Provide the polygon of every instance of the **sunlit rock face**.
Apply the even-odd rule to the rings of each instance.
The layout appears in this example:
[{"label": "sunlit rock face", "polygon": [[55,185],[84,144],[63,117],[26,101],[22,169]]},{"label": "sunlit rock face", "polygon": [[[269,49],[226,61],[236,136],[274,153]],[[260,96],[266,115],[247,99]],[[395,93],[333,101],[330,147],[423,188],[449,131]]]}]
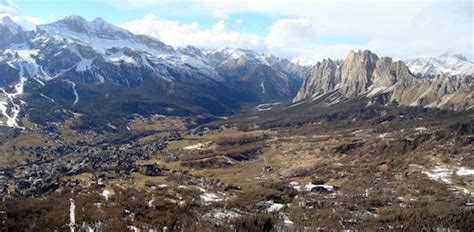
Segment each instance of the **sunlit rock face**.
[{"label": "sunlit rock face", "polygon": [[467,74],[449,75],[443,73],[431,78],[420,78],[412,74],[407,65],[401,61],[393,61],[392,58],[386,57],[379,58],[373,53],[367,50],[357,52],[351,51],[344,61],[341,62],[329,60],[324,60],[314,66],[293,101],[299,101],[334,91],[338,93],[338,97],[337,101],[362,96],[370,98],[376,98],[381,95],[384,95],[385,103],[396,103],[401,105],[443,108],[458,110],[471,109],[474,102],[473,97],[473,80],[472,75]]}]

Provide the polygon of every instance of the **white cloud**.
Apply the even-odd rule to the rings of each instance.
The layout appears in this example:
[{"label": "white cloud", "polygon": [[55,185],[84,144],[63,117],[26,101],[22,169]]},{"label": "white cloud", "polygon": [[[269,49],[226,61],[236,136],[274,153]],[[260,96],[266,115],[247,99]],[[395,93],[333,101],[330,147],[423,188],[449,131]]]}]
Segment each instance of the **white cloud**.
[{"label": "white cloud", "polygon": [[192,45],[204,48],[212,49],[230,46],[235,47],[239,47],[257,50],[262,50],[264,42],[260,36],[228,29],[224,20],[222,20],[216,23],[210,28],[202,28],[196,23],[184,24],[176,21],[160,18],[153,14],[147,14],[144,18],[131,21],[118,25],[137,34],[145,34],[153,36],[170,45],[182,47],[188,45]]},{"label": "white cloud", "polygon": [[[370,49],[382,56],[391,56],[403,59],[419,56],[433,56],[448,51],[462,53],[470,59],[474,59],[474,35],[473,0],[364,0],[360,1],[340,0],[257,0],[145,0],[141,1],[131,0],[101,0],[115,6],[127,9],[131,7],[143,8],[172,6],[174,10],[178,6],[186,6],[203,16],[203,9],[209,16],[221,20],[210,27],[204,28],[197,23],[183,23],[158,17],[153,14],[149,14],[140,19],[127,22],[121,25],[132,32],[154,36],[168,44],[176,46],[194,45],[205,48],[218,48],[226,46],[248,48],[289,58],[320,59],[327,57],[344,58],[350,49]],[[15,21],[24,26],[30,27],[42,22],[40,18],[20,15],[20,9],[10,0],[0,0],[0,16],[8,15]],[[245,13],[263,15],[276,20],[269,28],[262,28],[263,33],[253,34],[229,27],[226,23],[232,23],[234,27],[245,29],[247,25],[253,24],[252,18],[242,18]]]},{"label": "white cloud", "polygon": [[343,57],[347,54],[349,50],[363,48],[348,44],[324,45],[318,45],[314,43],[319,39],[318,29],[313,26],[310,20],[301,18],[299,19],[279,19],[270,27],[266,35],[260,36],[255,34],[245,33],[229,29],[224,20],[219,21],[209,28],[202,28],[196,23],[184,24],[176,21],[160,18],[151,13],[144,16],[144,18],[127,22],[119,26],[138,34],[146,34],[155,37],[168,44],[179,47],[183,47],[189,45],[210,49],[215,49],[225,47],[234,47],[250,49],[262,52],[266,52],[291,59],[296,57],[307,62],[313,62],[328,57]]},{"label": "white cloud", "polygon": [[[344,44],[330,44],[328,45],[310,45],[302,48],[297,51],[299,55],[295,55],[293,59],[297,61],[310,62],[315,63],[316,61],[320,61],[326,58],[341,59],[345,58],[348,54],[350,50],[368,49],[368,47],[362,45]],[[376,53],[380,54],[378,50],[372,50]]]},{"label": "white cloud", "polygon": [[43,21],[41,18],[32,16],[24,16],[23,18],[25,21],[34,25],[38,25],[44,22]]},{"label": "white cloud", "polygon": [[297,47],[302,45],[300,44],[306,44],[314,42],[318,38],[317,29],[312,26],[310,20],[306,19],[279,19],[272,25],[266,39],[267,44],[270,48],[274,48]]},{"label": "white cloud", "polygon": [[18,6],[17,6],[10,0],[0,0],[0,18],[4,18],[2,17],[8,16],[14,20],[15,21],[19,21],[19,17],[17,16],[18,12]]},{"label": "white cloud", "polygon": [[234,23],[235,22],[237,24],[241,24],[245,21],[244,18],[240,17],[242,18],[235,19]]},{"label": "white cloud", "polygon": [[190,4],[197,1],[189,0],[100,0],[113,6],[122,8],[126,9],[131,8],[146,8],[160,6],[168,5],[173,4],[188,3]]},{"label": "white cloud", "polygon": [[[265,15],[276,19],[273,25],[267,28],[268,33],[261,35],[250,34],[228,29],[223,21],[206,30],[195,24],[184,24],[155,17],[153,21],[146,21],[151,25],[138,25],[145,20],[136,20],[135,24],[127,23],[129,30],[154,35],[168,43],[181,46],[185,43],[209,48],[227,46],[250,48],[265,51],[290,58],[300,57],[319,59],[325,57],[344,58],[350,49],[372,49],[381,56],[392,56],[403,59],[419,56],[433,56],[448,51],[459,52],[474,60],[473,36],[474,32],[473,21],[473,1],[469,0],[450,1],[446,0],[388,0],[384,1],[368,0],[359,1],[337,0],[296,0],[292,1],[282,0],[188,0],[178,2],[207,8],[212,16],[227,21],[233,14],[246,13],[253,13]],[[176,3],[149,0],[142,3],[143,5],[172,4]],[[321,38],[334,39],[331,43],[320,42]],[[242,24],[239,18],[235,23]],[[253,23],[247,19],[244,23]]]},{"label": "white cloud", "polygon": [[226,10],[218,9],[217,9],[212,12],[212,16],[220,19],[228,19],[229,17],[229,12],[227,12]]},{"label": "white cloud", "polygon": [[42,23],[43,21],[41,18],[32,16],[22,16],[20,10],[20,9],[13,1],[9,0],[0,0],[0,19],[6,16],[10,17],[12,20],[20,25],[24,28],[28,29],[32,29],[35,26]]},{"label": "white cloud", "polygon": [[[220,9],[233,14],[251,12],[281,18],[302,18],[307,19],[320,37],[343,38],[349,39],[354,38],[366,38],[366,44],[342,42],[326,45],[313,45],[308,42],[292,48],[288,55],[293,56],[298,49],[303,51],[311,50],[325,53],[316,55],[329,56],[336,53],[331,49],[338,48],[335,50],[349,46],[377,50],[382,56],[396,56],[400,58],[408,58],[421,55],[435,55],[448,51],[460,52],[474,60],[473,39],[474,35],[473,16],[474,4],[473,0],[459,0],[455,1],[443,0],[366,0],[360,1],[338,0],[329,1],[325,0],[296,0],[292,1],[280,0],[229,0],[225,1],[217,0],[198,0],[210,9]],[[294,44],[296,36],[285,41],[276,37],[276,42],[280,43],[281,47]],[[305,38],[304,33],[307,29],[302,27],[300,38]],[[344,55],[337,55],[342,58],[349,51],[345,51]],[[301,46],[307,48],[302,50]]]}]

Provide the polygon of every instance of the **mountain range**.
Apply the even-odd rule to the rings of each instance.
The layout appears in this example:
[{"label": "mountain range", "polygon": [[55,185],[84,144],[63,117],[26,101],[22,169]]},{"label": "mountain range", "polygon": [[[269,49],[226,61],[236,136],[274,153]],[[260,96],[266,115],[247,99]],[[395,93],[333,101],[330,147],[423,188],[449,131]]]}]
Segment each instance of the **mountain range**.
[{"label": "mountain range", "polygon": [[435,77],[440,74],[455,75],[472,75],[474,72],[474,63],[462,55],[449,52],[447,52],[436,57],[428,57],[416,58],[408,60],[407,64],[410,69],[412,73],[420,77],[426,77],[430,78]]},{"label": "mountain range", "polygon": [[271,102],[308,100],[328,93],[332,105],[346,99],[358,97],[368,97],[371,103],[396,103],[401,105],[445,108],[457,110],[471,109],[474,104],[472,77],[474,64],[460,55],[447,54],[434,58],[421,58],[408,61],[407,65],[401,61],[394,61],[390,58],[379,58],[369,51],[351,52],[344,61],[326,59],[312,67],[295,64],[286,59],[245,49],[229,48],[206,50],[194,47],[174,48],[150,36],[138,35],[108,23],[99,17],[89,22],[80,16],[70,16],[56,22],[38,26],[33,30],[25,30],[7,17],[1,19],[0,27],[0,124],[12,127],[22,127],[21,117],[25,116],[34,123],[45,124],[80,115],[82,129],[103,128],[97,125],[123,125],[119,122],[136,115],[160,114],[165,115],[228,115],[246,106]]},{"label": "mountain range", "polygon": [[[332,104],[348,99],[358,97],[365,97],[369,99],[371,104],[375,102],[385,104],[393,103],[405,106],[419,106],[435,108],[444,108],[458,110],[471,109],[474,105],[474,89],[472,73],[459,74],[454,76],[447,73],[441,73],[432,78],[431,73],[422,73],[421,76],[430,75],[431,78],[419,78],[412,73],[407,65],[401,61],[395,61],[391,58],[387,57],[380,58],[372,52],[366,50],[357,52],[351,51],[343,61],[335,61],[328,59],[319,62],[312,68],[311,73],[304,83],[294,100],[295,102],[309,99],[314,100],[328,94]],[[421,59],[418,64],[424,63]],[[426,62],[423,66],[429,66]],[[432,61],[428,58],[427,63]],[[437,70],[443,69],[438,66]]]},{"label": "mountain range", "polygon": [[[299,66],[284,59],[247,50],[226,48],[215,51],[205,51],[191,46],[176,49],[148,36],[137,35],[110,24],[99,18],[89,22],[78,16],[70,16],[54,23],[37,26],[33,31],[26,31],[5,17],[0,27],[2,31],[0,61],[0,87],[3,92],[1,107],[5,125],[17,127],[20,104],[23,112],[29,112],[34,122],[40,123],[44,121],[61,118],[70,113],[73,107],[78,114],[101,116],[108,115],[113,118],[128,117],[133,114],[146,114],[157,113],[165,115],[181,115],[200,114],[223,115],[231,113],[246,104],[289,99],[296,93],[307,71],[307,67]],[[17,99],[21,94],[23,99]]]}]

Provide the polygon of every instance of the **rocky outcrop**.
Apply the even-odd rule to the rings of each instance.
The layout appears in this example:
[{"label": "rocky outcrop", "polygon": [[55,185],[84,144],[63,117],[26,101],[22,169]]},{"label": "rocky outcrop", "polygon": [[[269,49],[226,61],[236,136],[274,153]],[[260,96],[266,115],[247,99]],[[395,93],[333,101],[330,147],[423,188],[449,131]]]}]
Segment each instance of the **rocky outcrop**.
[{"label": "rocky outcrop", "polygon": [[368,88],[373,84],[372,75],[375,69],[378,58],[376,55],[367,50],[357,52],[351,51],[345,60],[343,61],[341,71],[341,82],[340,91],[344,96],[349,97],[354,97],[367,92]]},{"label": "rocky outcrop", "polygon": [[473,77],[469,75],[463,75],[453,76],[442,74],[432,79],[422,78],[418,78],[412,74],[405,63],[401,61],[394,61],[388,57],[378,58],[374,53],[367,51],[351,52],[339,67],[337,62],[326,60],[315,65],[294,100],[299,101],[334,91],[338,92],[336,93],[337,98],[330,98],[330,101],[339,101],[361,96],[369,97],[370,103],[374,103],[376,99],[384,99],[384,103],[395,103],[406,106],[417,106],[443,108],[458,110],[469,109],[474,107],[473,91],[474,93]]},{"label": "rocky outcrop", "polygon": [[325,59],[321,62],[318,62],[310,71],[309,77],[305,79],[302,86],[296,95],[295,99],[304,99],[313,96],[317,96],[321,94],[329,92],[335,89],[337,85],[341,82],[341,61],[334,61],[330,59]]},{"label": "rocky outcrop", "polygon": [[395,91],[392,95],[392,100],[399,102],[403,105],[415,106],[419,106],[459,110],[472,109],[474,106],[474,85],[472,76],[457,76],[439,75],[432,81],[424,79],[418,86],[414,85],[410,87],[412,93],[408,94],[401,91],[403,88],[398,88],[402,94],[397,94]]}]

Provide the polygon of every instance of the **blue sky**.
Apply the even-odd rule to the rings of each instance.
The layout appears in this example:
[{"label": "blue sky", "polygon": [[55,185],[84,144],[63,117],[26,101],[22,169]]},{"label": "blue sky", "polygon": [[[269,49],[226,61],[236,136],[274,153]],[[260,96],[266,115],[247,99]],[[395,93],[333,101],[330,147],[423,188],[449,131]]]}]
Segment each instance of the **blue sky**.
[{"label": "blue sky", "polygon": [[[212,16],[212,9],[200,6],[196,4],[191,5],[185,2],[179,2],[148,7],[128,7],[124,5],[114,5],[111,1],[89,0],[78,1],[70,0],[15,0],[14,2],[18,7],[22,14],[40,18],[46,23],[57,21],[57,20],[69,15],[79,15],[89,20],[100,17],[113,24],[119,24],[142,17],[148,13],[152,13],[166,19],[175,20],[184,23],[191,23],[195,22],[204,27],[210,27],[221,19]],[[229,16],[228,21],[231,22],[229,26],[233,29],[249,33],[254,33],[262,35],[266,34],[267,28],[278,18],[271,16],[249,12],[234,14]],[[239,19],[245,19],[240,23],[234,23]]]},{"label": "blue sky", "polygon": [[343,58],[350,50],[371,49],[381,56],[390,56],[403,59],[419,56],[434,56],[449,51],[460,53],[473,60],[474,56],[473,33],[473,0],[362,0],[358,1],[344,0],[178,0],[0,0],[0,16],[10,15],[16,21],[31,28],[36,24],[50,23],[69,15],[80,15],[89,20],[100,17],[111,23],[129,30],[135,33],[153,36],[172,46],[181,46],[192,45],[209,49],[215,49],[223,47],[240,47],[269,53],[301,61],[313,62],[327,57],[336,58]]}]

